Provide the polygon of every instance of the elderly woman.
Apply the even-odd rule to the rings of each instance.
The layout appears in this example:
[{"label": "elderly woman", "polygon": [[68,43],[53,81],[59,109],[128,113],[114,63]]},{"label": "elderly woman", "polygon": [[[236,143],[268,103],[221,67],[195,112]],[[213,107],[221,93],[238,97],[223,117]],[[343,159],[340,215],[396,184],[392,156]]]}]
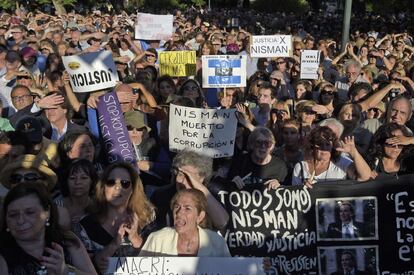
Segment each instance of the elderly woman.
[{"label": "elderly woman", "polygon": [[205,228],[207,216],[207,199],[201,191],[194,189],[184,189],[175,194],[171,202],[171,209],[173,213],[174,224],[174,228],[167,227],[151,234],[142,248],[139,256],[173,256],[216,257],[231,257],[229,251],[224,239],[215,232]]},{"label": "elderly woman", "polygon": [[370,165],[373,170],[373,178],[381,178],[389,176],[395,176],[408,173],[408,164],[405,160],[408,154],[408,146],[396,143],[392,143],[393,138],[397,137],[408,137],[412,136],[408,132],[406,127],[393,123],[388,123],[381,126],[376,132],[371,143],[371,146],[368,152]]},{"label": "elderly woman", "polygon": [[246,185],[259,185],[263,184],[270,188],[275,189],[284,181],[287,174],[287,170],[286,165],[283,161],[276,157],[272,156],[276,141],[272,133],[268,128],[262,127],[256,127],[250,135],[248,139],[248,153],[242,155],[234,158],[227,178],[236,184],[237,188],[241,189]]},{"label": "elderly woman", "polygon": [[[348,179],[356,179],[360,181],[364,181],[369,179],[371,174],[371,170],[356,148],[353,137],[346,137],[343,141],[339,141],[334,132],[328,126],[320,126],[312,130],[307,139],[304,149],[304,160],[296,164],[294,168],[292,182],[293,185],[305,184],[307,187],[311,187],[315,183]],[[341,152],[349,154],[352,159],[344,156]]]},{"label": "elderly woman", "polygon": [[84,247],[77,237],[72,233],[63,231],[58,224],[57,210],[55,206],[43,185],[30,183],[22,183],[11,190],[5,198],[2,216],[3,222],[0,237],[0,274],[50,274],[54,275],[67,274],[96,274],[96,273]]},{"label": "elderly woman", "polygon": [[[115,255],[130,256],[137,255],[145,237],[149,233],[147,225],[154,219],[154,208],[146,198],[141,181],[139,177],[136,169],[127,163],[119,162],[107,167],[96,187],[96,212],[85,217],[80,222],[83,228],[80,236],[88,251],[91,255],[96,265],[101,272],[105,271],[107,267],[107,258]],[[123,241],[128,236],[131,246],[129,251],[119,250]]]}]

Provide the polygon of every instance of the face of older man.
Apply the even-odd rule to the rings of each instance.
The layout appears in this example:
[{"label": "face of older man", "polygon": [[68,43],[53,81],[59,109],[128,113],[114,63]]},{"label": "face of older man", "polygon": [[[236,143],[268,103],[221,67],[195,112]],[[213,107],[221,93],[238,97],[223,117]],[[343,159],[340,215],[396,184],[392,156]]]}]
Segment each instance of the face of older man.
[{"label": "face of older man", "polygon": [[387,122],[392,122],[396,123],[400,125],[405,125],[406,122],[411,118],[412,110],[411,104],[407,100],[402,98],[403,99],[398,99],[393,102],[390,106],[388,110],[387,117]]}]

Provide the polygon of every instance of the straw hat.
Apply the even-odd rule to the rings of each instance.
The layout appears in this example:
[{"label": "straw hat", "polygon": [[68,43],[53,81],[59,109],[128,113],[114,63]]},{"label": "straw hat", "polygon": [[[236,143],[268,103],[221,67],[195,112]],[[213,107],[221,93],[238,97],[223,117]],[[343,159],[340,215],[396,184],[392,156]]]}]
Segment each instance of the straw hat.
[{"label": "straw hat", "polygon": [[55,172],[47,166],[47,162],[42,158],[35,155],[27,154],[18,157],[15,161],[6,164],[0,173],[0,181],[6,188],[10,189],[11,187],[10,177],[14,171],[20,168],[32,169],[36,170],[44,177],[43,181],[49,191],[52,191],[55,186],[57,182],[57,176]]}]

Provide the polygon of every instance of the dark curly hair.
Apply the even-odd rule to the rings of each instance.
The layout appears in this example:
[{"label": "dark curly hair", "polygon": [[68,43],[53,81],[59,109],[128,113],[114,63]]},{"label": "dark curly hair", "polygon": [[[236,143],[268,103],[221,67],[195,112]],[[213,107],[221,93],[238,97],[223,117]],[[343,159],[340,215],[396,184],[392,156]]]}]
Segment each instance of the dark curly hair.
[{"label": "dark curly hair", "polygon": [[[393,132],[399,130],[403,133],[404,136],[410,136],[410,134],[405,126],[392,122],[385,124],[378,128],[371,141],[371,145],[368,151],[368,155],[371,163],[373,163],[376,158],[381,159],[385,156],[384,147],[387,139],[394,137]],[[397,160],[398,162],[403,158],[409,153],[410,149],[406,146],[404,146]]]},{"label": "dark curly hair", "polygon": [[323,140],[332,142],[331,158],[333,162],[337,162],[340,158],[341,152],[337,151],[336,148],[339,147],[339,141],[332,129],[326,126],[318,126],[312,130],[305,141],[304,147],[304,151],[305,155],[309,155],[313,156],[313,153],[318,143]]}]

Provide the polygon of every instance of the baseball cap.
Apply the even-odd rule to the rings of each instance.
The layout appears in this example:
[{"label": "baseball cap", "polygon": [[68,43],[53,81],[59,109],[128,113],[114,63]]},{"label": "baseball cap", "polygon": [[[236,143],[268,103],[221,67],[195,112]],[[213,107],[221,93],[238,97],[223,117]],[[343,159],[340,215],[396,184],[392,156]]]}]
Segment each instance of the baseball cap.
[{"label": "baseball cap", "polygon": [[37,144],[41,142],[42,140],[43,135],[41,123],[34,117],[30,116],[25,116],[18,121],[16,127],[16,131],[20,132],[24,134],[25,134],[29,141],[33,144]]}]

